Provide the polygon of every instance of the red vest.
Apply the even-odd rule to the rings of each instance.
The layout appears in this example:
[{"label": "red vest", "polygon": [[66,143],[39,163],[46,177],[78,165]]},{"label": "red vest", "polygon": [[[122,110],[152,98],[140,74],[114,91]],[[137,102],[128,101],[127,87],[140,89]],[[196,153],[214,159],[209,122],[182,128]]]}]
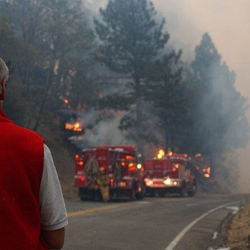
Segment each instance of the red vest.
[{"label": "red vest", "polygon": [[32,131],[18,126],[11,121],[9,119],[1,109],[0,112],[0,249],[7,250],[46,250],[50,249],[45,244],[41,236],[40,212],[39,207],[39,195],[43,169],[44,153],[43,140],[39,135]]}]

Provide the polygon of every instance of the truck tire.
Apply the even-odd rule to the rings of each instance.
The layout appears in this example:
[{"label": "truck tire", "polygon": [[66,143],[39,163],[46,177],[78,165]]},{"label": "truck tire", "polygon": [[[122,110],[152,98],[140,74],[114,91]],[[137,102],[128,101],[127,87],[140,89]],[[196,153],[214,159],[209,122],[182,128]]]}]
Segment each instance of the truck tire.
[{"label": "truck tire", "polygon": [[153,188],[150,192],[149,196],[151,197],[155,197],[156,193],[154,189]]},{"label": "truck tire", "polygon": [[130,200],[135,200],[136,198],[136,185],[137,187],[136,182],[134,179],[132,182],[132,186],[131,184],[132,187],[129,191],[129,196]]},{"label": "truck tire", "polygon": [[79,188],[78,191],[78,195],[81,201],[87,201],[89,197],[87,196],[84,188]]},{"label": "truck tire", "polygon": [[158,192],[158,196],[161,197],[165,197],[166,193],[165,195],[165,192]]},{"label": "truck tire", "polygon": [[145,183],[143,183],[141,187],[141,191],[136,193],[136,199],[141,200],[139,199],[144,199],[146,188]]},{"label": "truck tire", "polygon": [[99,189],[97,192],[97,198],[99,201],[103,201],[102,195]]},{"label": "truck tire", "polygon": [[182,185],[179,191],[180,195],[180,197],[182,197],[186,196],[187,193],[186,182],[182,182]]},{"label": "truck tire", "polygon": [[139,200],[143,199],[144,198],[144,194],[142,193],[137,193],[136,195],[136,199]]},{"label": "truck tire", "polygon": [[197,188],[196,182],[195,182],[192,188],[193,189],[187,192],[189,197],[192,197],[196,194]]},{"label": "truck tire", "polygon": [[129,197],[131,201],[136,199],[136,190],[137,189],[133,188],[129,191]]},{"label": "truck tire", "polygon": [[90,199],[92,201],[94,201],[96,197],[96,191],[95,190],[91,190]]}]

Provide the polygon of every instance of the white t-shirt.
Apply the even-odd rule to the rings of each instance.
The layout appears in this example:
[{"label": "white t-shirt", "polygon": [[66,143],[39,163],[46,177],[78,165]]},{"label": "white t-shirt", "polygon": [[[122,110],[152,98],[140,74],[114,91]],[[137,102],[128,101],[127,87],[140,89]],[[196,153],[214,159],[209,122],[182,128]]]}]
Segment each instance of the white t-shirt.
[{"label": "white t-shirt", "polygon": [[61,187],[56,169],[53,160],[50,149],[44,143],[44,166],[41,184],[40,193],[40,199],[39,204],[40,202],[41,220],[41,226],[42,230],[49,231],[57,230],[64,227],[68,224],[67,213]]}]

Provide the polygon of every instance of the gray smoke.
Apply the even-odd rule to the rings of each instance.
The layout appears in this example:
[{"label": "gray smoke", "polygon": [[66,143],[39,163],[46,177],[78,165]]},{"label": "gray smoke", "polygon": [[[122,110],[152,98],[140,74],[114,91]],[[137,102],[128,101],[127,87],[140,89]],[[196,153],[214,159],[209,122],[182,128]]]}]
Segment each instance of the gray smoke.
[{"label": "gray smoke", "polygon": [[[167,19],[166,28],[170,34],[170,43],[177,49],[183,48],[183,60],[189,61],[193,60],[195,47],[199,44],[202,34],[208,32],[220,54],[231,70],[235,71],[236,75],[236,88],[244,97],[250,98],[250,76],[248,68],[250,64],[250,51],[248,48],[250,40],[250,1],[246,0],[240,0],[236,1],[232,0],[184,0],[153,0],[156,10]],[[250,156],[248,152],[250,151],[250,143],[247,148],[238,151],[238,157],[240,164],[240,187],[242,192],[249,192],[250,174],[248,167],[250,160]],[[248,120],[250,120],[250,109],[247,114]]]},{"label": "gray smoke", "polygon": [[92,110],[87,113],[87,115],[83,115],[78,117],[78,121],[83,124],[84,130],[84,135],[80,135],[72,136],[68,139],[80,150],[87,147],[94,147],[100,145],[128,144],[133,144],[135,143],[131,140],[126,139],[125,135],[119,129],[119,125],[121,117],[121,112],[119,115],[112,112],[108,116],[102,117],[97,117],[97,111]]}]

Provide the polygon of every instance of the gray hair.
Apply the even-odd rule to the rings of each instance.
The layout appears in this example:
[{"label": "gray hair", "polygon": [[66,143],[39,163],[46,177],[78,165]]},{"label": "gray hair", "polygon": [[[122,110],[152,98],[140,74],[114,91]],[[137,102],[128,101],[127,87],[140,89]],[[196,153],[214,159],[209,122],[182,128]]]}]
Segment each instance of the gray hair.
[{"label": "gray hair", "polygon": [[9,70],[7,66],[3,60],[3,59],[0,58],[0,82],[1,82],[5,79],[7,81],[9,77]]}]

